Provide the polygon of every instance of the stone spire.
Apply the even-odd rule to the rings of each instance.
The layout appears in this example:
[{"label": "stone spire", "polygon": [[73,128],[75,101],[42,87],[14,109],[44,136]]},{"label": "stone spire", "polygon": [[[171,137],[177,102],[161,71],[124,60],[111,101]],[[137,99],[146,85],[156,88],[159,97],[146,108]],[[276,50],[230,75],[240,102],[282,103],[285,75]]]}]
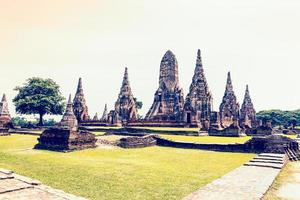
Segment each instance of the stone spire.
[{"label": "stone spire", "polygon": [[228,92],[233,92],[233,88],[232,84],[231,75],[229,71],[227,75],[226,89],[225,93]]},{"label": "stone spire", "polygon": [[77,89],[77,93],[83,93],[82,80],[82,78],[79,78]]},{"label": "stone spire", "polygon": [[75,115],[73,110],[73,106],[71,98],[71,94],[70,93],[67,105],[66,110],[60,123],[59,126],[71,128],[69,129],[74,130],[76,131],[78,128],[78,122]]},{"label": "stone spire", "polygon": [[194,74],[190,88],[189,92],[187,95],[184,108],[184,121],[191,124],[198,125],[198,126],[206,120],[210,121],[209,120],[212,109],[213,100],[212,95],[209,89],[207,81],[205,76],[204,71],[202,64],[201,53],[200,49],[198,49],[195,69]]},{"label": "stone spire", "polygon": [[160,68],[159,83],[159,87],[155,94],[154,101],[151,107],[146,116],[146,120],[168,121],[166,120],[181,121],[181,113],[183,109],[184,99],[183,94],[183,90],[179,87],[178,70],[178,63],[176,58],[174,54],[169,50],[164,54],[164,55],[161,61]]},{"label": "stone spire", "polygon": [[74,113],[78,121],[79,122],[89,120],[90,118],[88,114],[88,107],[86,106],[86,102],[83,91],[82,83],[82,79],[80,77],[79,80],[76,94],[75,95],[73,102],[73,105]]},{"label": "stone spire", "polygon": [[176,58],[172,51],[168,50],[164,55],[161,61],[160,70],[159,82],[159,86],[161,89],[165,89],[169,91],[174,91],[179,87],[178,70],[178,63]]},{"label": "stone spire", "polygon": [[6,116],[10,118],[10,115],[8,107],[8,103],[6,97],[6,96],[4,93],[0,104],[0,116]]},{"label": "stone spire", "polygon": [[115,104],[115,110],[121,119],[126,121],[135,120],[137,119],[137,110],[134,95],[133,97],[132,91],[130,85],[128,74],[128,70],[126,66],[123,78],[122,84],[118,98]]},{"label": "stone spire", "polygon": [[105,122],[107,122],[108,118],[108,115],[107,104],[105,104],[104,110],[101,118],[100,121]]},{"label": "stone spire", "polygon": [[220,106],[220,115],[221,125],[226,127],[232,124],[234,120],[238,120],[239,118],[239,104],[235,95],[233,89],[230,72],[228,72],[227,79],[226,87],[225,92],[223,97],[222,102]]},{"label": "stone spire", "polygon": [[246,85],[246,89],[242,106],[241,105],[240,116],[241,121],[245,123],[246,125],[251,126],[255,125],[256,123],[256,112],[250,96],[249,89],[248,85]]},{"label": "stone spire", "polygon": [[98,113],[96,112],[93,118],[93,121],[98,121],[99,120],[98,115]]}]

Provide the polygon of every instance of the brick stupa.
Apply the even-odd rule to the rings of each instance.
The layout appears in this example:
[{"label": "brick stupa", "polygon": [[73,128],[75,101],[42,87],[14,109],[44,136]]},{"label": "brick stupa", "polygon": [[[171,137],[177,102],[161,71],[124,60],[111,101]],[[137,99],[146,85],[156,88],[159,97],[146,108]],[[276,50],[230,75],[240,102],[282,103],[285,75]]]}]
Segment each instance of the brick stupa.
[{"label": "brick stupa", "polygon": [[79,78],[77,90],[73,101],[73,107],[74,113],[79,123],[83,121],[86,121],[90,119],[90,117],[88,113],[88,108],[86,104],[86,102],[83,91],[82,80],[83,79]]},{"label": "brick stupa", "polygon": [[8,105],[7,101],[6,96],[4,93],[0,104],[0,136],[9,135],[9,128],[11,125],[11,117],[9,112]]},{"label": "brick stupa", "polygon": [[44,131],[38,140],[39,143],[34,147],[37,149],[43,149],[55,151],[62,151],[67,152],[69,151],[80,150],[88,148],[96,148],[96,140],[95,135],[85,131],[78,130],[78,122],[75,115],[74,115],[72,103],[71,99],[71,95],[70,95],[65,114],[64,114],[62,119],[60,123],[56,126],[48,129]]},{"label": "brick stupa", "polygon": [[256,114],[256,110],[255,112],[254,106],[251,99],[248,85],[246,85],[246,89],[242,106],[241,105],[240,116],[240,120],[243,127],[249,128],[256,127],[257,125]]},{"label": "brick stupa", "polygon": [[101,122],[108,122],[108,115],[107,104],[105,104],[104,110],[102,115],[100,119]]},{"label": "brick stupa", "polygon": [[99,121],[98,114],[99,113],[95,113],[94,118],[93,116],[93,121]]},{"label": "brick stupa", "polygon": [[238,121],[239,117],[239,107],[240,107],[235,94],[233,90],[232,82],[230,72],[228,72],[227,79],[226,87],[225,92],[223,97],[222,102],[220,105],[219,111],[220,117],[221,126],[225,127],[229,127],[231,125],[236,121]]},{"label": "brick stupa", "polygon": [[202,64],[201,53],[200,48],[197,53],[196,67],[190,88],[189,92],[186,97],[184,108],[184,113],[183,118],[185,123],[190,126],[194,126],[199,127],[203,130],[208,130],[210,123],[210,117],[212,109],[213,101],[212,95],[209,89]]},{"label": "brick stupa", "polygon": [[134,97],[131,88],[128,75],[128,69],[126,66],[123,78],[122,84],[118,98],[115,104],[115,111],[119,118],[122,122],[128,121],[137,120],[138,116],[137,117],[138,112],[136,106],[135,98]]}]

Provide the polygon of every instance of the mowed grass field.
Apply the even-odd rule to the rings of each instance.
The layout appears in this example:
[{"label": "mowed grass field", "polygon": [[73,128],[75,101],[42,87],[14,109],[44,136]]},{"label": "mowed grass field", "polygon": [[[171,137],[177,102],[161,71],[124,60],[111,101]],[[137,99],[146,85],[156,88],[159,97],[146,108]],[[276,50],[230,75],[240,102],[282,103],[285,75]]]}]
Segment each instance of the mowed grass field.
[{"label": "mowed grass field", "polygon": [[196,142],[195,143],[218,144],[230,144],[237,143],[242,144],[246,142],[252,138],[250,136],[240,137],[226,137],[208,136],[190,136],[172,135],[167,135],[161,134],[163,135],[159,135],[163,138],[169,139],[175,141]]},{"label": "mowed grass field", "polygon": [[91,199],[147,199],[151,200],[156,199],[163,200],[176,199],[180,199],[201,187],[225,174],[241,165],[253,157],[255,154],[230,153],[226,153],[184,149],[157,147],[153,147],[138,149],[123,149],[119,148],[111,149],[100,148],[68,153],[62,153],[39,150],[32,150],[37,141],[37,136],[21,135],[12,135],[10,136],[0,137],[0,168],[4,168],[12,170],[18,173],[41,181],[49,186]]},{"label": "mowed grass field", "polygon": [[159,131],[176,131],[174,132],[179,131],[195,132],[197,132],[199,131],[199,128],[189,128],[173,127],[133,127],[131,128],[141,129],[145,129]]}]

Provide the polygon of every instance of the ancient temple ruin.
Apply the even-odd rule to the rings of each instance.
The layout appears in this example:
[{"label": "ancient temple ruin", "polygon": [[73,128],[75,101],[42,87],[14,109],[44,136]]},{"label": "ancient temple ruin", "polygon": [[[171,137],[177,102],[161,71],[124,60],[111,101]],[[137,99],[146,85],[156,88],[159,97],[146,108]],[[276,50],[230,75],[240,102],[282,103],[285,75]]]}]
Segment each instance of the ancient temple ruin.
[{"label": "ancient temple ruin", "polygon": [[239,107],[240,107],[234,92],[233,89],[231,77],[230,72],[228,72],[227,79],[226,87],[225,92],[223,97],[222,102],[220,105],[219,110],[220,119],[220,123],[222,127],[227,127],[234,123],[233,122],[238,120],[239,118]]},{"label": "ancient temple ruin", "polygon": [[249,127],[247,128],[255,127],[257,124],[256,116],[256,112],[255,110],[250,96],[249,89],[248,85],[247,84],[242,107],[241,105],[240,116],[240,124],[244,127]]},{"label": "ancient temple ruin", "polygon": [[42,134],[38,140],[39,143],[34,147],[37,149],[43,149],[57,151],[71,151],[84,149],[88,148],[92,148],[96,147],[96,139],[94,135],[86,131],[82,131],[78,129],[78,122],[76,117],[73,111],[73,107],[71,98],[70,94],[66,110],[64,114],[60,123],[56,126],[45,130]]},{"label": "ancient temple ruin", "polygon": [[174,54],[169,50],[168,50],[163,57],[161,61],[160,67],[159,86],[158,90],[155,93],[154,97],[154,101],[152,105],[145,118],[146,121],[157,121],[161,122],[168,121],[181,121],[182,117],[182,113],[184,104],[184,96],[183,91],[179,84],[178,71],[178,63],[176,58]]},{"label": "ancient temple ruin", "polygon": [[4,93],[0,104],[0,136],[7,135],[9,135],[9,131],[8,131],[11,126],[12,126],[11,121],[11,117],[9,112],[7,99],[5,94]]},{"label": "ancient temple ruin", "polygon": [[258,126],[256,119],[256,114],[249,92],[249,86],[246,87],[244,99],[241,109],[233,89],[230,72],[228,72],[225,92],[218,111],[213,110],[213,98],[206,79],[202,62],[201,51],[197,51],[196,65],[194,70],[194,74],[185,100],[183,91],[179,84],[178,63],[174,54],[169,49],[164,55],[160,63],[159,86],[154,95],[154,100],[149,110],[143,119],[139,118],[136,105],[136,100],[133,96],[128,76],[128,70],[126,67],[121,88],[114,109],[110,111],[105,107],[102,116],[96,115],[90,120],[83,92],[81,78],[79,81],[76,95],[73,102],[74,112],[79,123],[84,126],[92,125],[117,126],[143,126],[188,127],[199,127],[201,134],[212,133],[216,135],[241,136],[246,132],[253,133]]},{"label": "ancient temple ruin", "polygon": [[201,53],[200,48],[197,53],[196,66],[193,77],[192,82],[190,86],[189,92],[186,97],[184,106],[183,117],[184,122],[189,126],[200,127],[205,130],[208,130],[210,125],[210,118],[212,109],[213,101],[212,95],[209,89],[202,64]]},{"label": "ancient temple ruin", "polygon": [[138,116],[137,117],[138,113],[136,105],[136,101],[134,97],[131,89],[128,74],[128,70],[126,66],[125,70],[121,88],[119,93],[118,98],[115,104],[115,112],[114,114],[117,121],[120,120],[124,123],[125,122],[137,120]]},{"label": "ancient temple ruin", "polygon": [[80,77],[79,80],[77,90],[73,101],[73,105],[74,113],[79,123],[83,121],[86,121],[90,119],[88,112],[88,108],[86,104],[86,102],[83,91],[82,83],[82,79]]}]

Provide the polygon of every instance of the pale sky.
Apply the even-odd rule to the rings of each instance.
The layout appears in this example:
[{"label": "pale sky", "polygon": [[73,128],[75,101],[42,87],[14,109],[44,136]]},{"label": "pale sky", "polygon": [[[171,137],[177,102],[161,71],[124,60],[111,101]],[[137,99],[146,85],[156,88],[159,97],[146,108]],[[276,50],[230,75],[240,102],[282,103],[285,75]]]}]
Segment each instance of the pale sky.
[{"label": "pale sky", "polygon": [[227,72],[231,71],[234,89],[241,105],[244,95],[245,85],[249,84],[251,96],[257,111],[265,109],[275,109],[291,110],[300,108],[300,94],[299,90],[300,62],[300,0],[156,0],[18,0],[0,0],[0,93],[6,93],[9,99],[10,111],[14,115],[14,107],[11,100],[16,94],[13,88],[24,83],[26,79],[34,76],[54,79],[61,87],[62,93],[66,98],[70,92],[73,96],[77,86],[78,77],[82,77],[84,90],[91,117],[97,112],[101,115],[105,102],[112,109],[120,89],[124,67],[128,67],[130,81],[134,96],[143,102],[144,106],[139,114],[145,115],[152,103],[155,91],[158,87],[159,67],[162,56],[169,48],[176,55],[179,65],[180,84],[186,96],[191,82],[195,66],[197,48],[201,49],[204,68],[208,82],[214,98],[214,109],[217,111],[224,92]]}]

